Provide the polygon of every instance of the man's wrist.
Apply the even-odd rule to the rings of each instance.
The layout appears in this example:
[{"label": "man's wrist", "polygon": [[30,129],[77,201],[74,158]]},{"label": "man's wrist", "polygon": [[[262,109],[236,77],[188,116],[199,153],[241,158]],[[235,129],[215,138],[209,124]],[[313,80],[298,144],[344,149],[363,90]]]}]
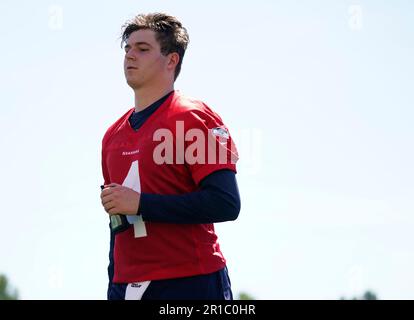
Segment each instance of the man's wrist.
[{"label": "man's wrist", "polygon": [[141,208],[142,210],[142,202],[146,200],[144,200],[145,197],[143,193],[140,193],[138,197],[139,197],[138,208],[136,214],[137,215],[142,215]]}]

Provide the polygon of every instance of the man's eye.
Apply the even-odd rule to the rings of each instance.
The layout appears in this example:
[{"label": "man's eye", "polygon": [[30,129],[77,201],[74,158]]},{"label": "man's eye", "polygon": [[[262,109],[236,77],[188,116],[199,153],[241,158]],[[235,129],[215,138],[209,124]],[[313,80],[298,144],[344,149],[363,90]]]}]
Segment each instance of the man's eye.
[{"label": "man's eye", "polygon": [[142,52],[148,51],[148,49],[140,49],[141,53]]}]

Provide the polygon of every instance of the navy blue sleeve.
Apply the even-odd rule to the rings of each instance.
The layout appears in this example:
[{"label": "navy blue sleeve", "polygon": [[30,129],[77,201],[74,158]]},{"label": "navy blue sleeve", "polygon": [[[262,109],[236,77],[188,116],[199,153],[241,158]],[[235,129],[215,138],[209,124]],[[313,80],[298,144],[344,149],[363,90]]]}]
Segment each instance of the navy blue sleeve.
[{"label": "navy blue sleeve", "polygon": [[203,223],[214,223],[234,220],[238,217],[241,205],[235,173],[227,169],[214,172],[203,179],[200,183],[200,190],[195,192],[179,195],[162,195],[142,193],[138,212],[142,217],[144,221],[155,222],[186,224]]}]

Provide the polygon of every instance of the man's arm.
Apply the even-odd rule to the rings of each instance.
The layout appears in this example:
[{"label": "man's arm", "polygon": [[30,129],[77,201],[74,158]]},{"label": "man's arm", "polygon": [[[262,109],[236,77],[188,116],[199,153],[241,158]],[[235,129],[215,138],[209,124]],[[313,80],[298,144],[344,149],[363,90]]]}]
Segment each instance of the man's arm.
[{"label": "man's arm", "polygon": [[106,186],[101,194],[101,200],[106,212],[111,215],[115,214],[134,215],[138,214],[142,215],[144,221],[171,223],[211,223],[235,220],[238,216],[240,209],[240,198],[235,173],[228,169],[212,172],[200,182],[200,190],[195,192],[179,195],[166,195],[150,194],[144,193],[140,194],[132,189],[113,183]]},{"label": "man's arm", "polygon": [[142,215],[144,221],[171,223],[182,223],[186,224],[199,223],[212,223],[228,221],[237,219],[241,206],[239,193],[235,173],[230,170],[221,170],[212,173],[203,179],[200,183],[200,190],[195,192],[179,195],[173,195],[141,194],[140,203],[138,213]]}]

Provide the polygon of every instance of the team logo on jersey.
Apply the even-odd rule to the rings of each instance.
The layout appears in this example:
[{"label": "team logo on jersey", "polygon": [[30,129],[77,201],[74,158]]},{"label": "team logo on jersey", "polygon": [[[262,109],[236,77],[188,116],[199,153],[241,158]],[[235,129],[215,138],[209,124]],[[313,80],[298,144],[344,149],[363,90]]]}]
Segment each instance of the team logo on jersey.
[{"label": "team logo on jersey", "polygon": [[211,130],[213,135],[221,137],[227,139],[229,139],[229,133],[225,128],[221,127],[217,127],[212,129]]}]

